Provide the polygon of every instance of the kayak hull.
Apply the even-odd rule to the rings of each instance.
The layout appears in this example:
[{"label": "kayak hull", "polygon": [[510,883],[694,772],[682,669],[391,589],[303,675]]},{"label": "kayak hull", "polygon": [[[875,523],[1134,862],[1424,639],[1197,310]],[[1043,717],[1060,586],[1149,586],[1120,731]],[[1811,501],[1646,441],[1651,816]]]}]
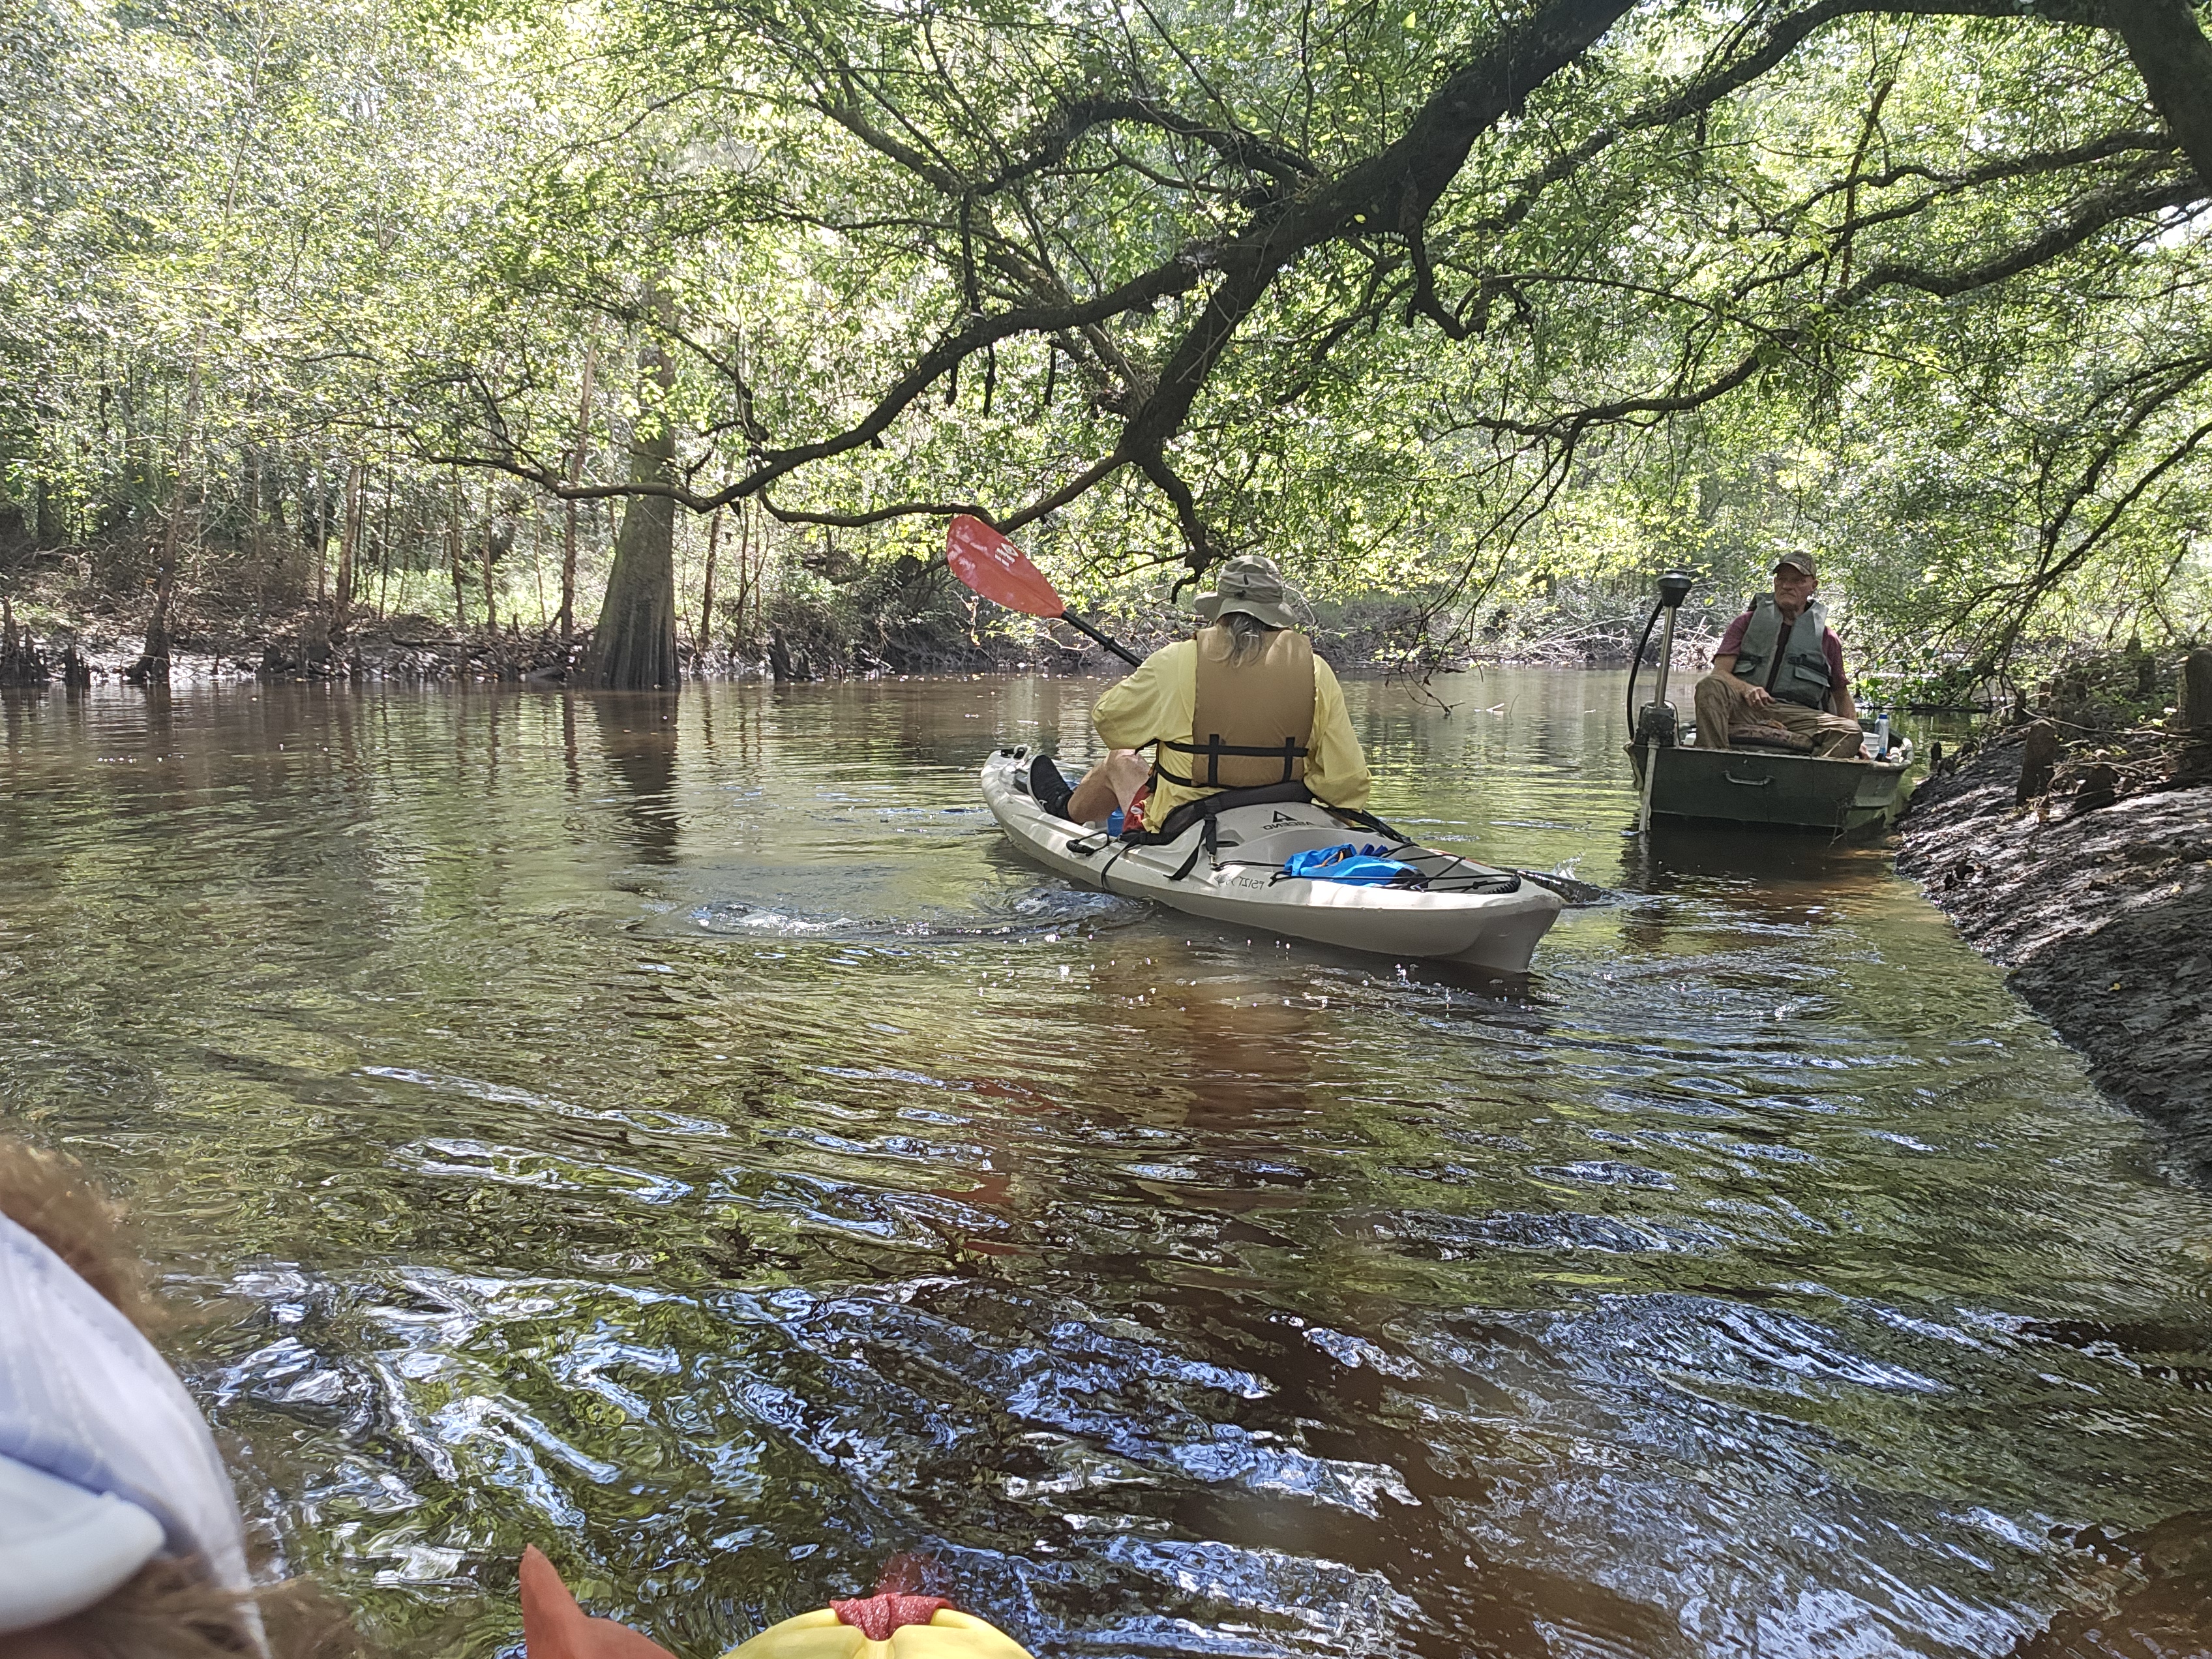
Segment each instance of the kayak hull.
[{"label": "kayak hull", "polygon": [[[1218,861],[1200,848],[1201,829],[1196,825],[1172,842],[1143,848],[1109,840],[1101,827],[1073,824],[1046,812],[1028,793],[1026,748],[994,752],[981,770],[985,801],[1010,841],[1024,856],[1083,886],[1156,902],[1231,927],[1254,929],[1393,958],[1451,962],[1510,975],[1527,973],[1532,953],[1564,906],[1559,895],[1529,881],[1424,847],[1393,847],[1391,856],[1432,873],[1431,891],[1366,887],[1322,880],[1277,878],[1284,860],[1294,853],[1374,838],[1375,832],[1346,825],[1317,804],[1260,805],[1231,808],[1218,818]],[[1195,850],[1198,856],[1182,879],[1174,876]]]}]

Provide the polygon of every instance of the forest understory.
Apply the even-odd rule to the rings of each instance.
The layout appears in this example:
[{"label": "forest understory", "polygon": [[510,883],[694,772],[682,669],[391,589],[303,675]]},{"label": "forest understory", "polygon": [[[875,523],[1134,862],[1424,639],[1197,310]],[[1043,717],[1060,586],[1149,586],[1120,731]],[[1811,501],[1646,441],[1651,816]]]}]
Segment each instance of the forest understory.
[{"label": "forest understory", "polygon": [[[787,583],[751,606],[724,599],[710,628],[697,625],[702,595],[687,613],[678,600],[678,663],[684,677],[798,682],[891,674],[999,672],[1101,673],[1118,669],[1106,652],[1071,629],[980,605],[939,564],[916,574],[864,570],[842,585]],[[177,594],[169,619],[170,680],[176,684],[239,678],[416,682],[470,681],[568,684],[588,657],[592,629],[586,624],[563,632],[540,605],[494,605],[489,624],[475,585],[453,616],[380,606],[369,593],[343,611],[310,592],[286,596],[216,586]],[[1616,600],[1573,593],[1493,625],[1476,639],[1445,637],[1414,598],[1322,605],[1310,618],[1317,648],[1341,672],[1431,674],[1482,664],[1620,668],[1630,660],[1641,617]],[[148,604],[141,593],[83,578],[84,560],[27,551],[0,556],[0,686],[136,680],[145,647]],[[1187,592],[1182,603],[1136,603],[1098,621],[1140,655],[1184,635],[1192,624]],[[1677,653],[1686,662],[1716,629],[1685,628]]]}]

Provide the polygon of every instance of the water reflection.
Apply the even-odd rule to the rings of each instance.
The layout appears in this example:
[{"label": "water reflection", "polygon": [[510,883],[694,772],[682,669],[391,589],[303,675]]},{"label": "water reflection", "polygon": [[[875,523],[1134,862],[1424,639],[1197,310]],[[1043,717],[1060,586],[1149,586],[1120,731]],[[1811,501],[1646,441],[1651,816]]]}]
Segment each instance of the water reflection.
[{"label": "water reflection", "polygon": [[674,694],[641,693],[595,693],[588,700],[598,732],[599,747],[620,792],[619,816],[626,829],[626,839],[640,861],[658,866],[676,861],[681,819],[675,797],[678,753],[679,698]]},{"label": "water reflection", "polygon": [[1573,869],[1619,897],[1565,915],[1525,983],[1498,987],[1231,933],[1069,886],[1012,858],[977,805],[974,769],[994,742],[1089,754],[1088,684],[1030,678],[705,689],[671,700],[281,688],[0,702],[0,1110],[132,1185],[175,1280],[204,1299],[196,1383],[243,1446],[251,1504],[295,1563],[337,1583],[398,1640],[489,1654],[515,1635],[503,1589],[528,1540],[680,1652],[708,1654],[774,1618],[871,1584],[887,1557],[909,1551],[1042,1654],[1999,1654],[2098,1595],[2180,1618],[2172,1530],[2211,1506],[2212,1206],[2162,1182],[2147,1133],[2094,1097],[2075,1064],[1875,854],[1679,836],[1633,843],[1617,676],[1495,673],[1351,690],[1394,820],[1492,862]]},{"label": "water reflection", "polygon": [[1717,882],[1749,890],[1820,892],[1878,882],[1887,865],[1887,851],[1881,845],[1839,842],[1817,833],[1781,833],[1729,826],[1680,824],[1660,822],[1643,835],[1624,839],[1623,873],[1627,884],[1645,891],[1694,890]]}]

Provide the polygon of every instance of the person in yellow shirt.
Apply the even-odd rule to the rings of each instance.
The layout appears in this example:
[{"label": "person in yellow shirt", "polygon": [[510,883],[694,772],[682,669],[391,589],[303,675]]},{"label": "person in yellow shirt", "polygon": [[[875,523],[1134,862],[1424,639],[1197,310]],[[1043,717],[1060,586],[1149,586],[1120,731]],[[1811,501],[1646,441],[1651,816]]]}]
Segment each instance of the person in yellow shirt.
[{"label": "person in yellow shirt", "polygon": [[[1371,779],[1336,676],[1293,624],[1282,577],[1271,560],[1246,555],[1222,565],[1215,590],[1199,597],[1197,635],[1156,651],[1093,705],[1093,725],[1113,752],[1070,790],[1047,757],[1032,769],[1032,792],[1046,809],[1079,823],[1104,819],[1117,805],[1131,814],[1125,829],[1158,828],[1177,806],[1224,789],[1281,789],[1280,799],[1294,798],[1299,787],[1326,805],[1364,810],[1370,796]],[[1153,749],[1150,763],[1137,751]]]}]

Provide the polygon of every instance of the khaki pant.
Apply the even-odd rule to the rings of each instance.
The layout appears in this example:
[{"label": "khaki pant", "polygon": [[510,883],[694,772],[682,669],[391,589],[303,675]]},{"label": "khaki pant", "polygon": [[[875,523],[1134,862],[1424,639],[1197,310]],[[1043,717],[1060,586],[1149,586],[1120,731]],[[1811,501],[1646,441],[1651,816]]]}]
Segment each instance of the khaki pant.
[{"label": "khaki pant", "polygon": [[1856,721],[1778,699],[1756,708],[1749,702],[1750,684],[1732,675],[1709,673],[1698,682],[1694,694],[1698,747],[1728,750],[1730,726],[1771,725],[1814,742],[1814,754],[1838,758],[1853,758],[1861,753],[1862,729]]}]

